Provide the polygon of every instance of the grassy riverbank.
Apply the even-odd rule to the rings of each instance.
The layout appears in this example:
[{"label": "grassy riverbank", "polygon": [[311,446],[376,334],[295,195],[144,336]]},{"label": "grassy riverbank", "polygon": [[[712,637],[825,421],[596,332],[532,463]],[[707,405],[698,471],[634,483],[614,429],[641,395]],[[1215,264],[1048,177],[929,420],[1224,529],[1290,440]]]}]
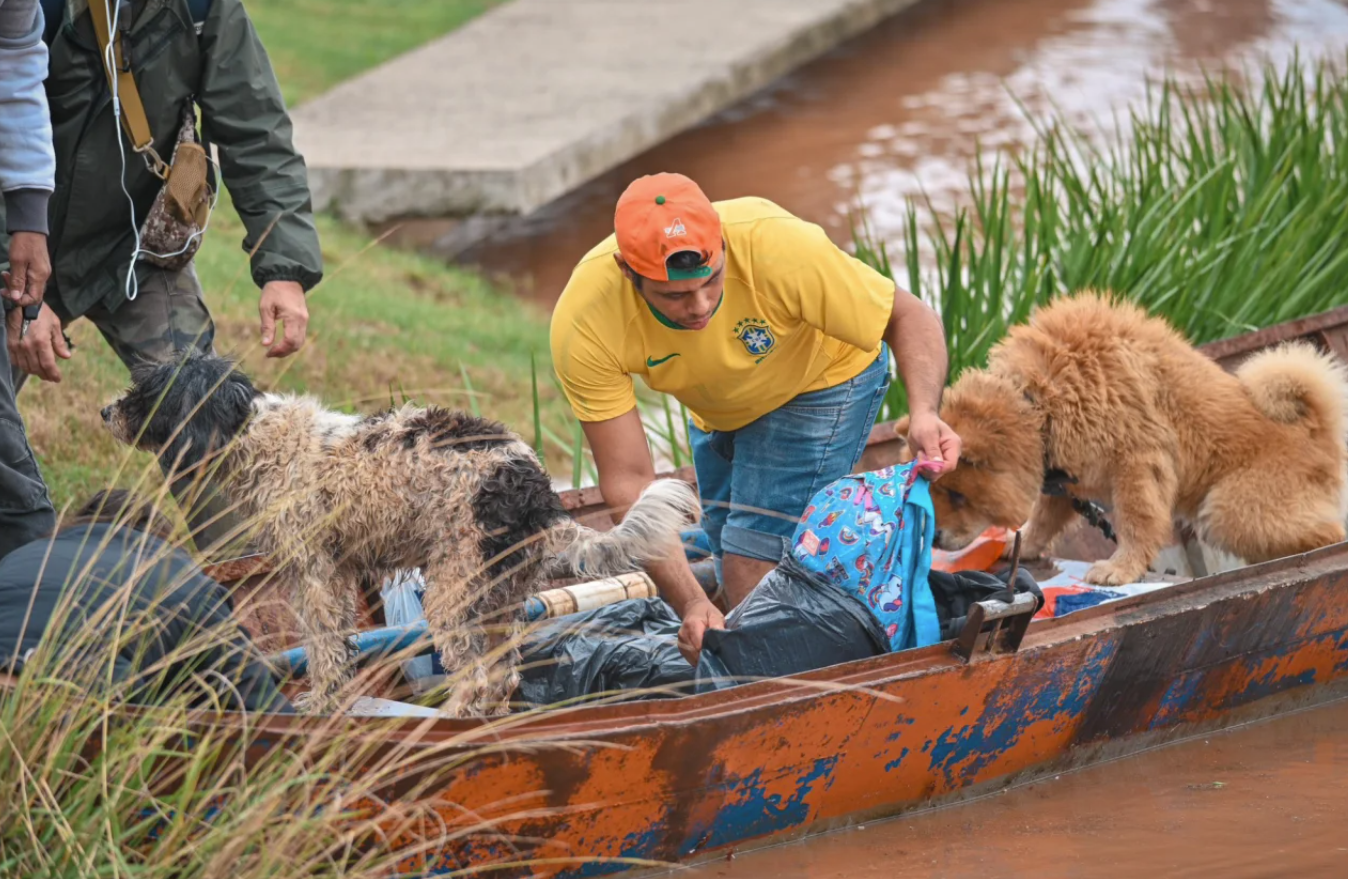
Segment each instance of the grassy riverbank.
[{"label": "grassy riverbank", "polygon": [[[387,248],[324,217],[319,220],[328,277],[310,293],[310,339],[303,351],[284,361],[266,359],[258,341],[257,290],[248,275],[246,254],[240,249],[243,227],[231,210],[218,210],[197,267],[218,325],[217,349],[243,358],[244,368],[265,388],[315,393],[331,404],[355,411],[371,411],[407,397],[448,406],[469,407],[469,388],[484,414],[503,419],[532,437],[531,357],[537,359],[541,375],[548,371],[547,314],[469,273],[453,269],[435,261]],[[70,334],[77,347],[74,359],[62,362],[63,382],[53,385],[31,379],[19,399],[34,448],[58,506],[118,481],[125,454],[102,428],[98,410],[126,383],[126,371],[87,320],[71,326]],[[546,374],[538,389],[542,422],[555,435],[569,435],[567,410]],[[136,454],[137,471],[149,457]]]},{"label": "grassy riverbank", "polygon": [[[198,260],[198,272],[218,325],[217,348],[243,358],[245,366],[265,387],[315,393],[331,404],[366,412],[407,396],[419,401],[467,407],[470,387],[482,412],[532,433],[531,369],[535,358],[543,375],[548,373],[547,314],[471,273],[389,247],[327,218],[318,218],[328,277],[310,296],[310,344],[283,363],[263,358],[257,339],[257,297],[240,244],[244,231],[225,194]],[[359,72],[453,29],[501,0],[401,0],[393,7],[354,0],[257,0],[248,7],[292,106]],[[19,404],[45,476],[58,507],[114,483],[130,484],[149,458],[133,455],[129,472],[124,454],[103,430],[97,412],[126,381],[125,370],[92,326],[82,320],[69,329],[77,348],[74,359],[62,363],[63,382],[55,385],[29,380]],[[553,437],[571,435],[565,408],[551,381],[540,382],[541,423]],[[559,440],[552,452],[564,459],[572,443]]]},{"label": "grassy riverbank", "polygon": [[356,75],[449,32],[503,0],[396,0],[380,3],[363,0],[250,0],[247,7],[275,68],[287,102],[291,107],[315,96]]},{"label": "grassy riverbank", "polygon": [[[1204,343],[1348,303],[1348,150],[1348,83],[1342,58],[1329,61],[1296,61],[1282,72],[1266,66],[1245,79],[1254,84],[1244,90],[1227,78],[1212,78],[1194,86],[1167,79],[1157,85],[1145,106],[1134,108],[1122,135],[1104,144],[1054,119],[1041,128],[1036,144],[1006,165],[972,168],[967,205],[952,215],[940,215],[926,205],[910,202],[904,264],[891,267],[885,248],[859,228],[856,252],[937,306],[944,317],[953,373],[985,363],[988,350],[1012,324],[1025,321],[1034,306],[1064,292],[1089,287],[1118,291],[1170,320],[1195,343]],[[934,272],[917,263],[923,237],[936,255]],[[904,409],[902,388],[896,389],[882,418]]]}]

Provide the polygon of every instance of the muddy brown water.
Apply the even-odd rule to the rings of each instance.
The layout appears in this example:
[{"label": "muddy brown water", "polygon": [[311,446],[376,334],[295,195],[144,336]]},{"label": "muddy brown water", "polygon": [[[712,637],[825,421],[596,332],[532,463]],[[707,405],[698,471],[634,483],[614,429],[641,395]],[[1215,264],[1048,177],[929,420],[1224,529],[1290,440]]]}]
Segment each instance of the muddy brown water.
[{"label": "muddy brown water", "polygon": [[1348,705],[1346,701],[1222,733],[1191,740],[936,811],[842,831],[669,874],[690,879],[893,879],[1116,879],[1187,877],[1254,879],[1266,877],[1348,877]]},{"label": "muddy brown water", "polygon": [[[697,179],[713,199],[759,194],[822,226],[842,245],[849,241],[849,211],[864,204],[874,228],[900,256],[906,198],[926,192],[945,205],[960,200],[971,158],[1018,148],[1034,131],[1022,108],[1037,116],[1055,106],[1077,124],[1110,126],[1111,115],[1144,98],[1147,76],[1268,58],[1285,63],[1295,46],[1304,55],[1343,54],[1348,44],[1348,0],[927,0],[708,122],[636,158],[458,258],[514,282],[524,294],[550,307],[580,256],[611,231],[612,204],[628,182],[641,174],[674,169]],[[775,879],[938,877],[1348,877],[1348,703],[1341,703],[1069,774],[988,798],[678,872],[699,879],[771,876]],[[412,239],[436,232],[432,224],[407,227]]]},{"label": "muddy brown water", "polygon": [[[1056,106],[1073,121],[1090,127],[1111,125],[1111,113],[1143,100],[1147,77],[1168,69],[1182,74],[1263,57],[1284,62],[1295,45],[1306,55],[1342,54],[1348,43],[1348,3],[1343,0],[926,0],[726,112],[640,156],[460,256],[459,260],[515,281],[522,293],[549,307],[559,294],[578,258],[611,231],[613,203],[629,181],[642,174],[671,169],[691,175],[715,199],[759,194],[822,226],[842,245],[850,240],[848,211],[864,204],[875,228],[899,255],[906,197],[928,192],[940,203],[958,198],[976,149],[988,154],[1027,142],[1033,130],[1020,105],[1037,116]],[[419,224],[409,223],[404,229],[415,240]]]}]

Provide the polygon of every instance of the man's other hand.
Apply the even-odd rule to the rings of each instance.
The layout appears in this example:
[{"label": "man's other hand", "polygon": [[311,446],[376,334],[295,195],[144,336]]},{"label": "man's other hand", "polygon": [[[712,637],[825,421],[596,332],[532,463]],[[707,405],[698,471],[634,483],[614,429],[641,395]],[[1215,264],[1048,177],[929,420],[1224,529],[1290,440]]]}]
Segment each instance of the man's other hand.
[{"label": "man's other hand", "polygon": [[15,308],[8,313],[6,331],[8,350],[11,362],[25,373],[49,382],[60,383],[62,376],[57,364],[57,358],[71,359],[72,353],[66,342],[59,318],[47,305],[43,304],[36,319],[31,323],[26,334],[21,338],[23,318],[22,308]]},{"label": "man's other hand", "polygon": [[[309,315],[303,287],[296,281],[272,281],[263,286],[259,303],[261,338],[262,345],[268,348],[267,357],[284,358],[298,351],[304,345]],[[283,336],[276,338],[276,328],[278,323],[283,323]]]},{"label": "man's other hand", "polygon": [[961,439],[955,431],[935,414],[931,413],[911,416],[907,430],[908,443],[918,461],[937,461],[942,465],[934,477],[951,472],[958,464],[962,447]]},{"label": "man's other hand", "polygon": [[723,615],[709,599],[702,599],[694,602],[685,609],[682,625],[678,637],[678,647],[683,656],[693,665],[697,664],[705,632],[709,629],[725,629],[725,620]]},{"label": "man's other hand", "polygon": [[46,234],[21,231],[12,233],[9,250],[10,271],[5,274],[5,297],[21,306],[35,305],[43,300],[46,284],[51,274],[51,267]]}]

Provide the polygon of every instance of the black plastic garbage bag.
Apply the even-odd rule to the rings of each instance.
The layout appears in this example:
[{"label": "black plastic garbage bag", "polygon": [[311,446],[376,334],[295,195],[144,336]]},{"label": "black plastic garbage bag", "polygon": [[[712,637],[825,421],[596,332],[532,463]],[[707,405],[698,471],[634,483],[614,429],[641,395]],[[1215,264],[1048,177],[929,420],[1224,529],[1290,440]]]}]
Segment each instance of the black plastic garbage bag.
[{"label": "black plastic garbage bag", "polygon": [[[672,608],[659,598],[629,600],[553,620],[531,633],[523,647],[523,669],[516,699],[534,705],[548,705],[619,690],[632,691],[631,699],[669,697],[690,693],[695,671],[677,649],[677,634],[682,623]],[[640,692],[656,688],[682,688],[672,692]]]},{"label": "black plastic garbage bag", "polygon": [[[630,600],[555,620],[533,632],[524,647],[525,667],[516,699],[534,705],[549,705],[617,691],[631,691],[631,698],[671,697],[728,688],[750,680],[794,675],[888,652],[888,642],[878,621],[855,599],[815,576],[788,556],[726,618],[727,629],[706,631],[697,668],[690,665],[676,647],[681,620],[661,599]],[[929,579],[945,639],[954,638],[964,626],[971,603],[991,598],[1010,599],[1005,574],[931,572]],[[1042,594],[1029,572],[1019,570],[1015,591],[1034,593],[1042,606]]]},{"label": "black plastic garbage bag", "polygon": [[727,616],[727,630],[707,630],[697,668],[690,665],[676,647],[681,619],[660,599],[626,601],[556,620],[535,631],[524,645],[524,665],[517,700],[534,705],[554,704],[621,690],[633,691],[632,698],[670,697],[725,688],[750,679],[791,675],[885,653],[886,642],[878,622],[850,597],[817,579],[788,557]]},{"label": "black plastic garbage bag", "polygon": [[888,651],[888,642],[878,620],[850,596],[801,567],[794,559],[787,555],[726,618],[727,629],[706,631],[697,671],[696,692],[727,688],[748,680],[793,675],[883,654]]}]

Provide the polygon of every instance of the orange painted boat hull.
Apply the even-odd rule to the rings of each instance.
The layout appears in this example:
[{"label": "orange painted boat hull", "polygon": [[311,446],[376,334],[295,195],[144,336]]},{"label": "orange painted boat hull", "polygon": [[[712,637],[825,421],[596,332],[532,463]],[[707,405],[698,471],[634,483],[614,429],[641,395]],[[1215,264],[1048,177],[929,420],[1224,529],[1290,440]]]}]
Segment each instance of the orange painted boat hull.
[{"label": "orange painted boat hull", "polygon": [[[580,877],[630,870],[634,862],[686,862],[967,796],[1192,733],[1214,729],[1348,693],[1348,544],[1307,555],[1220,575],[1032,625],[1019,651],[966,663],[951,653],[949,643],[823,670],[791,681],[774,680],[684,699],[545,712],[499,735],[499,750],[448,771],[419,767],[414,750],[404,769],[433,791],[422,799],[442,818],[396,841],[409,848],[431,842],[431,855],[408,856],[400,867],[411,876],[539,859],[550,862],[490,875]],[[253,748],[277,747],[299,733],[302,721],[272,717]],[[424,745],[471,734],[472,722],[439,721]],[[495,822],[491,831],[436,845],[443,831],[461,832],[485,818]]]}]

